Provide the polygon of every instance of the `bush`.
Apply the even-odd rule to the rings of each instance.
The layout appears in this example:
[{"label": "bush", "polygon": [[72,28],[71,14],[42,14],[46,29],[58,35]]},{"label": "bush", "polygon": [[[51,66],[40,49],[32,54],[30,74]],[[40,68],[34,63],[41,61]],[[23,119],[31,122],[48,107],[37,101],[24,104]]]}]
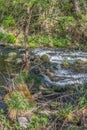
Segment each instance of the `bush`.
[{"label": "bush", "polygon": [[53,45],[57,47],[62,47],[66,46],[69,40],[72,40],[69,38],[62,38],[62,37],[58,39],[59,38],[52,37],[48,38],[48,35],[41,35],[37,36],[33,35],[28,37],[29,43],[30,46],[33,47],[37,47],[41,44],[44,46],[49,46],[51,42],[52,44]]},{"label": "bush", "polygon": [[6,29],[7,28],[11,26],[15,26],[15,22],[12,16],[8,16],[10,17],[6,17],[3,21],[3,25]]},{"label": "bush", "polygon": [[2,42],[9,43],[13,44],[16,43],[16,37],[14,35],[5,33],[0,32],[0,39]]},{"label": "bush", "polygon": [[27,101],[25,97],[26,96],[23,96],[20,92],[16,91],[14,92],[13,92],[10,98],[5,100],[5,101],[7,105],[9,110],[12,109],[14,109],[18,111],[23,110],[28,110],[30,106],[28,105],[30,105]]},{"label": "bush", "polygon": [[54,46],[59,47],[63,47],[67,45],[68,41],[68,40],[63,38],[57,39],[55,38],[51,38],[51,40]]}]

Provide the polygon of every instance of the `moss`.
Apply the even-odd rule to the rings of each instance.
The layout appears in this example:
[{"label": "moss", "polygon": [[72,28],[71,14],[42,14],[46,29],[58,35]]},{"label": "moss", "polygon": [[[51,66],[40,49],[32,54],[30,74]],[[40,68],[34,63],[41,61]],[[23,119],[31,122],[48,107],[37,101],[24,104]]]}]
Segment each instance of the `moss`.
[{"label": "moss", "polygon": [[49,58],[47,54],[43,54],[40,59],[43,61],[41,62],[46,62],[46,63],[50,62]]}]

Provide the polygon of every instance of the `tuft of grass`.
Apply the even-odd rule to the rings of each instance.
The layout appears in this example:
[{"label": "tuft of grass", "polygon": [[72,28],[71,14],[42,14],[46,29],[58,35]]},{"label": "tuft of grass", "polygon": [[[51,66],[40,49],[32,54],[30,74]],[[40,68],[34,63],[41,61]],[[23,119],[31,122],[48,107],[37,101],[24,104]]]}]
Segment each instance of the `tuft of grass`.
[{"label": "tuft of grass", "polygon": [[43,114],[39,114],[38,116],[35,114],[33,114],[30,121],[29,126],[30,130],[34,130],[40,128],[40,129],[45,128],[48,123],[48,119],[47,115]]},{"label": "tuft of grass", "polygon": [[29,110],[33,105],[33,103],[28,103],[28,102],[25,96],[23,96],[20,92],[16,91],[14,92],[13,92],[10,98],[6,100],[5,101],[7,105],[9,110],[11,109],[15,109],[16,111],[25,110]]}]

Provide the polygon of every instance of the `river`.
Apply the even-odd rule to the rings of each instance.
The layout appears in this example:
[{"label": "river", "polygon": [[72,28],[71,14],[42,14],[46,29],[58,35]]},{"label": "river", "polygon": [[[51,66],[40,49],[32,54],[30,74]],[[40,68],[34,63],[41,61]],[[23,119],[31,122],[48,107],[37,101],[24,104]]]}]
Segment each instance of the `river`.
[{"label": "river", "polygon": [[[53,75],[59,77],[60,80],[56,81],[55,82],[50,79],[50,77],[49,77],[43,73],[41,74],[44,81],[48,82],[48,84],[51,84],[55,86],[63,86],[67,85],[80,84],[87,83],[87,68],[86,71],[83,72],[79,71],[81,70],[77,71],[76,70],[69,68],[70,69],[62,67],[62,65],[61,65],[63,61],[66,61],[70,63],[74,63],[74,62],[82,59],[86,59],[87,61],[87,52],[76,50],[54,49],[47,49],[33,48],[35,49],[31,49],[31,50],[34,55],[38,55],[40,58],[43,54],[47,54],[49,58],[51,63],[55,66],[53,71]],[[17,57],[20,61],[21,56],[20,55],[20,51],[22,55],[23,52],[24,54],[24,49],[22,48],[14,48],[6,47],[2,45],[0,45],[0,85],[3,85],[5,81],[3,79],[3,74],[4,76],[5,77],[11,73],[16,74],[19,72],[20,68],[20,66],[19,65],[15,65],[16,60],[14,59],[13,61],[15,62],[11,62],[11,63],[6,60],[8,57],[10,52],[16,52],[18,56]]]}]

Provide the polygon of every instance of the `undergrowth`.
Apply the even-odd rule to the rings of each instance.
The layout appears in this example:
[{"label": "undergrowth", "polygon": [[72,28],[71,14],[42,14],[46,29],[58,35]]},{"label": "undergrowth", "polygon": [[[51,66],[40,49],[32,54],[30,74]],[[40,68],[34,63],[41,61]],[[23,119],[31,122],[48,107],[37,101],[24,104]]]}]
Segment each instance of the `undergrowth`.
[{"label": "undergrowth", "polygon": [[[35,129],[44,130],[82,130],[86,128],[87,128],[87,121],[86,123],[87,117],[87,84],[83,84],[85,85],[77,85],[73,87],[71,85],[68,89],[62,90],[61,91],[54,88],[46,88],[38,90],[40,93],[39,95],[39,93],[35,91],[32,96],[34,97],[35,105],[29,104],[30,103],[26,101],[25,97],[18,92],[13,93],[13,94],[6,102],[8,109],[14,109],[18,111],[23,110],[23,109],[30,113],[28,119],[28,126],[27,126],[29,130],[37,130]],[[11,121],[8,117],[9,113],[6,114],[4,111],[1,111],[0,114],[0,122],[2,130],[4,130],[4,126],[5,128],[6,126],[7,130],[11,130],[11,128],[14,128],[14,130],[21,130],[21,126],[19,124],[18,119],[17,121],[18,116],[17,114],[16,119]],[[27,76],[26,78],[21,77],[23,81],[27,81],[28,84],[31,81],[26,80]],[[17,77],[18,82],[22,80],[19,80]],[[31,79],[34,77],[30,78],[29,77],[27,78]],[[31,113],[30,110],[33,110]],[[22,83],[21,81],[20,83]],[[25,112],[24,110],[23,112]],[[8,116],[5,116],[6,115]]]}]

